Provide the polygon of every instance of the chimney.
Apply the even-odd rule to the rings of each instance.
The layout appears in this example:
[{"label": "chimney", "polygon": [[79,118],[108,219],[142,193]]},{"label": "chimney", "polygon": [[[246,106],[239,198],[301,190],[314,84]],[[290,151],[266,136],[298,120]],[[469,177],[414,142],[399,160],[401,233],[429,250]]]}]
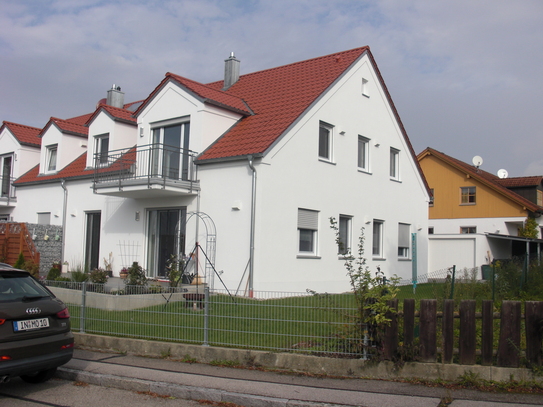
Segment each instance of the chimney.
[{"label": "chimney", "polygon": [[229,88],[238,81],[239,77],[240,65],[240,60],[236,59],[233,52],[231,52],[230,56],[225,62],[225,68],[224,85],[223,90],[227,90]]},{"label": "chimney", "polygon": [[121,92],[121,87],[114,84],[113,84],[111,89],[107,91],[107,99],[106,103],[111,106],[119,108],[124,108],[124,94],[125,93]]}]

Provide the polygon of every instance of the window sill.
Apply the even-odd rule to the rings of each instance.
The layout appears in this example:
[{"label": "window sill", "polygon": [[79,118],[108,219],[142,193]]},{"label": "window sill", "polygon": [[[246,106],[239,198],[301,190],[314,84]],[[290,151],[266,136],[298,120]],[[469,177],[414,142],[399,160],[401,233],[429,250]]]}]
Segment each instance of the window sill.
[{"label": "window sill", "polygon": [[316,255],[308,254],[298,254],[297,257],[299,259],[321,259],[321,257]]},{"label": "window sill", "polygon": [[336,165],[336,163],[332,161],[322,157],[319,157],[319,161],[325,163],[333,165]]},{"label": "window sill", "polygon": [[368,170],[358,167],[358,172],[370,175],[372,175],[372,172]]},{"label": "window sill", "polygon": [[405,262],[410,262],[413,260],[410,258],[398,258],[398,261]]},{"label": "window sill", "polygon": [[402,181],[400,179],[394,178],[391,177],[390,180],[397,183],[402,183]]},{"label": "window sill", "polygon": [[385,261],[386,259],[387,258],[379,257],[372,257],[372,260],[377,261]]}]

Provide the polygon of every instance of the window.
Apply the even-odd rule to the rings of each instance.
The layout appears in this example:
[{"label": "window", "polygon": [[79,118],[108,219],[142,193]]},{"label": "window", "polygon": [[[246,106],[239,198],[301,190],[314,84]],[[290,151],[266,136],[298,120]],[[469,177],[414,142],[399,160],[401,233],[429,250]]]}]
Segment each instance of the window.
[{"label": "window", "polygon": [[369,97],[368,86],[368,80],[364,78],[362,78],[362,95],[368,97]]},{"label": "window", "polygon": [[435,192],[433,188],[431,188],[430,191],[431,195],[430,197],[429,206],[434,206],[434,204]]},{"label": "window", "polygon": [[358,170],[369,171],[369,139],[359,135],[358,138]]},{"label": "window", "polygon": [[373,234],[372,249],[372,253],[373,257],[383,258],[383,228],[384,222],[379,220],[373,220]]},{"label": "window", "polygon": [[460,233],[463,234],[473,234],[477,233],[476,231],[476,227],[472,226],[467,226],[469,227],[461,227],[460,229]]},{"label": "window", "polygon": [[152,163],[152,175],[176,180],[180,179],[185,180],[189,179],[190,160],[191,160],[189,147],[190,135],[190,122],[184,122],[161,127],[153,128],[152,133],[153,140]]},{"label": "window", "polygon": [[464,205],[472,205],[476,203],[476,187],[461,187],[461,204]]},{"label": "window", "polygon": [[2,156],[2,173],[1,196],[4,197],[10,197],[15,196],[11,189],[12,173],[12,155]]},{"label": "window", "polygon": [[105,135],[95,136],[95,166],[104,165],[108,164],[109,142],[109,134],[103,134]]},{"label": "window", "polygon": [[429,227],[428,230],[428,234],[434,234],[434,227]]},{"label": "window", "polygon": [[543,206],[543,191],[539,190],[537,190],[537,205],[542,206]]},{"label": "window", "polygon": [[399,150],[392,148],[390,150],[390,178],[395,180],[399,180]]},{"label": "window", "polygon": [[318,153],[320,158],[325,160],[332,161],[332,142],[333,126],[320,121],[319,128],[319,149]]},{"label": "window", "polygon": [[56,171],[57,161],[57,145],[47,146],[47,171]]},{"label": "window", "polygon": [[299,253],[304,254],[316,255],[317,236],[318,226],[318,212],[316,211],[304,209],[298,209],[298,221]]},{"label": "window", "polygon": [[408,259],[410,254],[410,225],[408,224],[399,223],[398,236],[398,258]]},{"label": "window", "polygon": [[339,217],[339,235],[338,250],[338,254],[342,255],[346,255],[350,253],[351,247],[351,216],[341,215]]},{"label": "window", "polygon": [[49,225],[50,223],[51,213],[49,212],[45,212],[41,213],[37,213],[37,219],[38,217],[37,223],[41,225]]}]

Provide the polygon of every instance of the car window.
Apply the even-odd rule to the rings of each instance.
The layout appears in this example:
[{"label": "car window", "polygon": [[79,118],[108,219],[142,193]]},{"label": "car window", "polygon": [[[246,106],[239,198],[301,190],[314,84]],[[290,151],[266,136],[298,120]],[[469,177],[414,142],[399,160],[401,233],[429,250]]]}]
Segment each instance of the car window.
[{"label": "car window", "polygon": [[19,300],[25,297],[36,297],[51,296],[51,294],[33,278],[27,276],[23,277],[12,277],[0,276],[0,302]]}]

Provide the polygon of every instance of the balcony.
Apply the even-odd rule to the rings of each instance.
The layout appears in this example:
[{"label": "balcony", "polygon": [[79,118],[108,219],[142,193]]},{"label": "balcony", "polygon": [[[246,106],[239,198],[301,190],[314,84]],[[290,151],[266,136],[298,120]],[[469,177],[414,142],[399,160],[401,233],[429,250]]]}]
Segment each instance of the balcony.
[{"label": "balcony", "polygon": [[194,159],[197,153],[184,149],[161,144],[154,144],[113,151],[105,153],[96,153],[94,157],[94,172],[93,189],[96,194],[138,199],[144,198],[195,195],[199,189],[199,183]]},{"label": "balcony", "polygon": [[16,193],[16,189],[13,185],[14,178],[7,176],[0,176],[1,181],[0,202],[0,207],[15,207],[17,202]]}]

